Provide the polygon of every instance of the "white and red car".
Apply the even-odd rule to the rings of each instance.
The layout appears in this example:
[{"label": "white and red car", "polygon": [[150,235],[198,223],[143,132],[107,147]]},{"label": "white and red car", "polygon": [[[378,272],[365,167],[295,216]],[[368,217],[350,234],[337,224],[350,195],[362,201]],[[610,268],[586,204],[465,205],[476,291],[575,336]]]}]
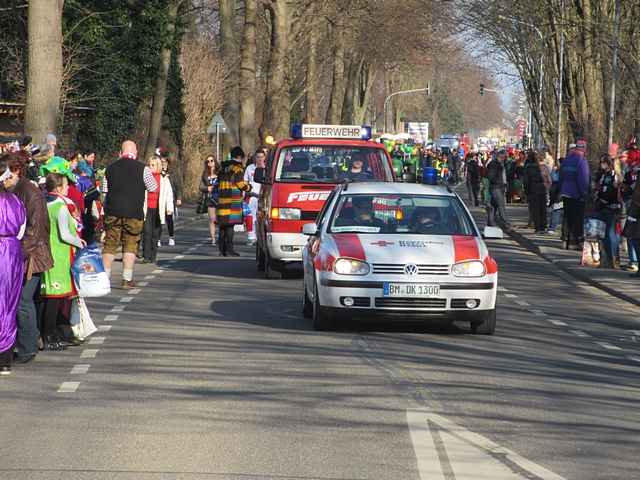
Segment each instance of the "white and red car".
[{"label": "white and red car", "polygon": [[482,236],[460,197],[443,186],[400,183],[366,183],[343,184],[334,190],[314,223],[304,224],[303,231],[310,238],[303,251],[304,279],[303,308],[305,316],[313,318],[314,327],[320,330],[329,329],[342,317],[370,316],[379,314],[404,318],[468,320],[474,333],[492,334],[495,329],[498,268],[482,238],[503,238],[500,228],[487,227]]}]

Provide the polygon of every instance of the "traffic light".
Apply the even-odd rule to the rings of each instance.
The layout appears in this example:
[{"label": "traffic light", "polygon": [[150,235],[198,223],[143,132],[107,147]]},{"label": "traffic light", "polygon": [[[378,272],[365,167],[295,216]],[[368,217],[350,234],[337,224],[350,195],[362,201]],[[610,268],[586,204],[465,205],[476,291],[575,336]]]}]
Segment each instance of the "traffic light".
[{"label": "traffic light", "polygon": [[484,95],[484,85],[482,82],[480,85],[480,95]]}]

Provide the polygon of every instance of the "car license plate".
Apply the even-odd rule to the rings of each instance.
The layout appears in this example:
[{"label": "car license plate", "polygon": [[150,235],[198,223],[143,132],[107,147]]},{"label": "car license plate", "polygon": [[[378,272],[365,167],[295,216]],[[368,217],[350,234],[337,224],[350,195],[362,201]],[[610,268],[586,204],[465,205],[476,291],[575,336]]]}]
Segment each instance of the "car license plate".
[{"label": "car license plate", "polygon": [[385,282],[383,286],[383,295],[386,297],[428,297],[426,298],[437,297],[440,295],[440,286],[431,284],[421,284],[399,283],[387,283]]}]

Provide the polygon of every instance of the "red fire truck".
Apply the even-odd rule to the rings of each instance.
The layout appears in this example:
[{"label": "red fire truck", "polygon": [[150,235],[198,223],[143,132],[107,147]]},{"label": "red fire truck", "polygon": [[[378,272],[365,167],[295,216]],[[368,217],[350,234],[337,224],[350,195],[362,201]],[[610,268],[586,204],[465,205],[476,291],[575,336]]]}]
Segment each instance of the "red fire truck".
[{"label": "red fire truck", "polygon": [[371,127],[341,125],[321,125],[303,124],[292,126],[290,139],[280,141],[269,154],[266,169],[256,169],[254,180],[262,184],[259,201],[256,230],[257,237],[256,258],[258,270],[264,272],[266,278],[281,278],[289,265],[302,263],[302,250],[308,239],[302,232],[303,225],[314,221],[336,185],[345,181],[378,181],[391,182],[395,180],[390,157],[383,145],[371,140]]}]

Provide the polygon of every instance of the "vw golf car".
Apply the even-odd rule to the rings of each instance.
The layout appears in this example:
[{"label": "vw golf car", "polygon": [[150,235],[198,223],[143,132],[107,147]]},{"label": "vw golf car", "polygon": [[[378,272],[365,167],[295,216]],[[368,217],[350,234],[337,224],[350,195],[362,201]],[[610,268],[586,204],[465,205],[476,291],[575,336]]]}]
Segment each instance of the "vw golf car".
[{"label": "vw golf car", "polygon": [[270,155],[266,168],[256,168],[255,181],[262,184],[259,202],[256,229],[257,238],[256,259],[258,270],[264,272],[267,278],[278,278],[288,265],[301,263],[303,249],[307,239],[302,233],[303,224],[313,221],[336,185],[346,180],[356,181],[371,180],[382,182],[394,182],[390,156],[382,145],[371,140],[371,128],[365,126],[296,124],[292,126],[291,138],[279,142]]},{"label": "vw golf car", "polygon": [[[303,310],[306,317],[312,317],[315,329],[330,329],[339,319],[378,315],[411,319],[469,320],[473,333],[492,334],[495,330],[498,268],[469,212],[459,197],[444,186],[400,183],[354,183],[337,186],[314,223],[304,224],[303,231],[310,238],[303,252],[304,275]],[[502,238],[502,231],[495,227],[485,227],[484,238]]]}]

